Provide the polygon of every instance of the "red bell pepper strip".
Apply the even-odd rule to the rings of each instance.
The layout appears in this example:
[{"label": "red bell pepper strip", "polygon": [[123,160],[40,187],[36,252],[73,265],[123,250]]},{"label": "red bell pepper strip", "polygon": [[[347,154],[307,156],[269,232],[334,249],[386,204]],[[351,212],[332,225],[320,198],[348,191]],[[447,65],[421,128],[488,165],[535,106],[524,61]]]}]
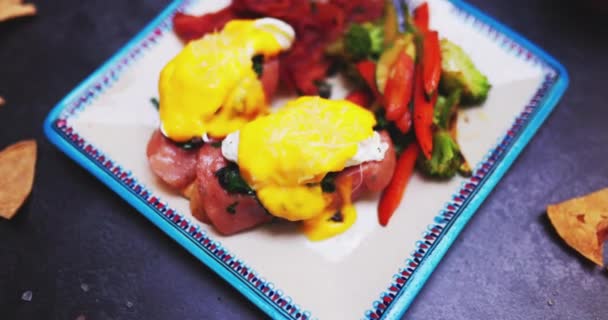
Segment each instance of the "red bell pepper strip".
[{"label": "red bell pepper strip", "polygon": [[347,95],[345,99],[358,105],[364,107],[369,107],[371,103],[372,98],[371,98],[369,93],[367,90],[359,89],[361,90],[356,90],[351,92]]},{"label": "red bell pepper strip", "polygon": [[379,222],[382,226],[386,226],[402,200],[406,187],[414,171],[415,165],[419,152],[418,145],[414,142],[407,146],[398,158],[394,173],[389,184],[383,192],[378,207],[378,214]]},{"label": "red bell pepper strip", "polygon": [[430,96],[435,92],[439,84],[441,72],[441,56],[439,39],[437,31],[428,31],[424,33],[423,52],[422,64],[423,66],[424,88],[427,95]]},{"label": "red bell pepper strip", "polygon": [[375,97],[379,97],[380,94],[376,86],[375,75],[376,67],[376,63],[370,60],[365,60],[357,63],[356,66],[357,70],[373,93]]},{"label": "red bell pepper strip", "polygon": [[405,51],[401,51],[398,56],[389,73],[384,93],[384,107],[386,111],[386,118],[391,121],[396,121],[402,119],[406,113],[409,113],[409,103],[411,99],[415,65],[413,60]]},{"label": "red bell pepper strip", "polygon": [[396,127],[404,134],[409,132],[411,128],[412,120],[411,112],[409,111],[409,107],[408,105],[408,110],[405,112],[403,116],[396,121],[395,122]]},{"label": "red bell pepper strip", "polygon": [[423,153],[427,159],[431,158],[433,146],[433,125],[434,107],[438,95],[436,91],[429,102],[424,91],[423,75],[418,67],[415,75],[414,94],[414,106],[413,110],[414,116],[414,131],[419,145]]},{"label": "red bell pepper strip", "polygon": [[414,11],[414,22],[417,27],[423,31],[424,31],[428,30],[429,26],[429,9],[428,4],[429,3],[425,2],[424,3],[418,6]]}]

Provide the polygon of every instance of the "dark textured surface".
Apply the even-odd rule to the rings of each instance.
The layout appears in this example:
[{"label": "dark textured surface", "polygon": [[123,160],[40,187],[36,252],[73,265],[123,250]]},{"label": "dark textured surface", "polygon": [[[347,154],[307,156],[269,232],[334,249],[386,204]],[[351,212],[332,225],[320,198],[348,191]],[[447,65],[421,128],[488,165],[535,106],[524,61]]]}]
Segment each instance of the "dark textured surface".
[{"label": "dark textured surface", "polygon": [[[13,221],[0,221],[0,319],[76,319],[80,314],[89,319],[257,319],[264,316],[254,306],[90,175],[50,145],[43,136],[42,123],[45,116],[58,100],[128,40],[170,1],[91,1],[56,0],[37,1],[40,11],[39,17],[0,24],[0,93],[9,103],[0,109],[0,147],[23,138],[35,137],[39,143],[39,158],[34,191],[28,203]],[[608,147],[606,73],[608,69],[608,15],[591,12],[569,1],[533,0],[490,1],[474,0],[473,4],[524,34],[564,63],[571,75],[571,85],[560,104],[457,240],[406,315],[410,319],[608,319],[608,275],[591,265],[561,243],[548,224],[544,211],[547,204],[608,186]],[[21,301],[22,292],[33,291],[32,302]]]}]

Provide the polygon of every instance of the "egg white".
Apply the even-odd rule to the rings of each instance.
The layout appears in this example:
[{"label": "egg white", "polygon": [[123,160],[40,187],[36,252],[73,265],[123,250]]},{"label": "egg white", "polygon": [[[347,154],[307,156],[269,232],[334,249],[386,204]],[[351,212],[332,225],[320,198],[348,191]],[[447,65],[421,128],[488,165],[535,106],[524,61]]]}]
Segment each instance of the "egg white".
[{"label": "egg white", "polygon": [[289,49],[292,45],[295,39],[295,31],[290,25],[283,21],[275,18],[267,18],[256,19],[254,24],[256,28],[263,30],[272,34],[283,50]]},{"label": "egg white", "polygon": [[[380,161],[384,159],[387,150],[389,146],[386,142],[382,142],[378,132],[374,131],[373,135],[369,138],[359,142],[356,154],[346,162],[346,167],[356,166],[365,162],[372,161]],[[221,145],[221,151],[223,156],[228,160],[238,164],[238,149],[240,138],[240,131],[236,131],[226,136]]]}]

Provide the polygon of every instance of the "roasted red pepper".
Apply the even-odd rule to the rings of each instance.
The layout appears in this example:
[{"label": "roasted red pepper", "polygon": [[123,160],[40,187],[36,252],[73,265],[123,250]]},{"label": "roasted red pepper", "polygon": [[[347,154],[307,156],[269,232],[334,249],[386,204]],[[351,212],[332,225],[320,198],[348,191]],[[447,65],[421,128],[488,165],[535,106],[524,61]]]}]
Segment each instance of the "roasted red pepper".
[{"label": "roasted red pepper", "polygon": [[423,65],[424,88],[427,95],[430,96],[435,92],[439,84],[441,72],[441,56],[439,39],[437,31],[428,31],[424,33],[422,66]]},{"label": "roasted red pepper", "polygon": [[402,200],[406,187],[413,173],[419,152],[418,145],[414,142],[407,146],[398,158],[394,173],[389,184],[382,194],[378,207],[378,214],[379,222],[382,226],[386,226]]},{"label": "roasted red pepper", "polygon": [[428,4],[429,3],[425,2],[424,3],[418,6],[414,11],[414,22],[417,27],[423,31],[424,31],[428,30],[429,26],[429,9]]},{"label": "roasted red pepper", "polygon": [[372,91],[375,97],[379,97],[380,95],[377,88],[375,79],[376,63],[370,60],[364,60],[356,64],[356,67],[359,73],[365,82]]},{"label": "roasted red pepper", "polygon": [[421,67],[418,67],[415,74],[414,95],[414,107],[413,111],[414,115],[414,130],[420,148],[427,159],[431,158],[433,146],[433,126],[434,106],[438,96],[437,92],[435,92],[429,101],[425,93],[424,86],[423,76],[420,71]]},{"label": "roasted red pepper", "polygon": [[415,65],[413,60],[405,51],[399,52],[399,54],[389,73],[384,93],[384,105],[386,112],[386,118],[391,121],[398,121],[405,117],[410,118],[404,114],[409,113],[409,105],[411,98]]},{"label": "roasted red pepper", "polygon": [[402,117],[395,121],[395,124],[398,129],[403,133],[407,133],[410,131],[412,122],[412,116],[408,105],[408,110],[404,113]]},{"label": "roasted red pepper", "polygon": [[217,12],[207,14],[200,16],[192,16],[180,12],[176,13],[173,19],[174,30],[179,37],[184,41],[188,41],[199,38],[210,32],[222,29],[227,22],[237,17],[233,9],[233,6],[229,6]]},{"label": "roasted red pepper", "polygon": [[358,105],[364,107],[369,107],[371,103],[372,98],[367,90],[359,89],[361,90],[357,90],[353,91],[347,95],[345,99]]}]

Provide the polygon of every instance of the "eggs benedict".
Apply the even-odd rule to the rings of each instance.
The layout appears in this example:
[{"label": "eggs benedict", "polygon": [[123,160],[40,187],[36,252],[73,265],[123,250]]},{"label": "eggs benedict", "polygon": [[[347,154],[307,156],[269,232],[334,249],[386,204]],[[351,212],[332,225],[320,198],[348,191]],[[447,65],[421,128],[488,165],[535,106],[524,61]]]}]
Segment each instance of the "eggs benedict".
[{"label": "eggs benedict", "polygon": [[[382,181],[371,191],[379,191],[386,186],[394,170],[395,156],[389,137],[374,131],[376,120],[372,112],[346,100],[329,100],[318,97],[301,97],[288,103],[276,113],[257,118],[237,131],[228,135],[221,145],[221,153],[225,159],[237,164],[242,178],[254,192],[261,205],[273,216],[290,221],[303,221],[302,229],[310,240],[322,240],[344,232],[354,223],[356,216],[351,194],[369,182],[362,176],[364,164],[384,164]],[[341,174],[348,167],[356,168],[359,175]]]},{"label": "eggs benedict", "polygon": [[295,33],[292,27],[280,20],[272,18],[263,18],[254,20],[232,20],[219,32],[208,34],[202,38],[188,43],[185,48],[166,65],[161,72],[158,86],[160,95],[159,108],[161,124],[160,129],[164,136],[176,142],[183,142],[208,136],[221,138],[238,129],[248,122],[268,112],[268,103],[270,99],[263,83],[254,69],[254,58],[269,59],[290,48],[295,38]]}]

